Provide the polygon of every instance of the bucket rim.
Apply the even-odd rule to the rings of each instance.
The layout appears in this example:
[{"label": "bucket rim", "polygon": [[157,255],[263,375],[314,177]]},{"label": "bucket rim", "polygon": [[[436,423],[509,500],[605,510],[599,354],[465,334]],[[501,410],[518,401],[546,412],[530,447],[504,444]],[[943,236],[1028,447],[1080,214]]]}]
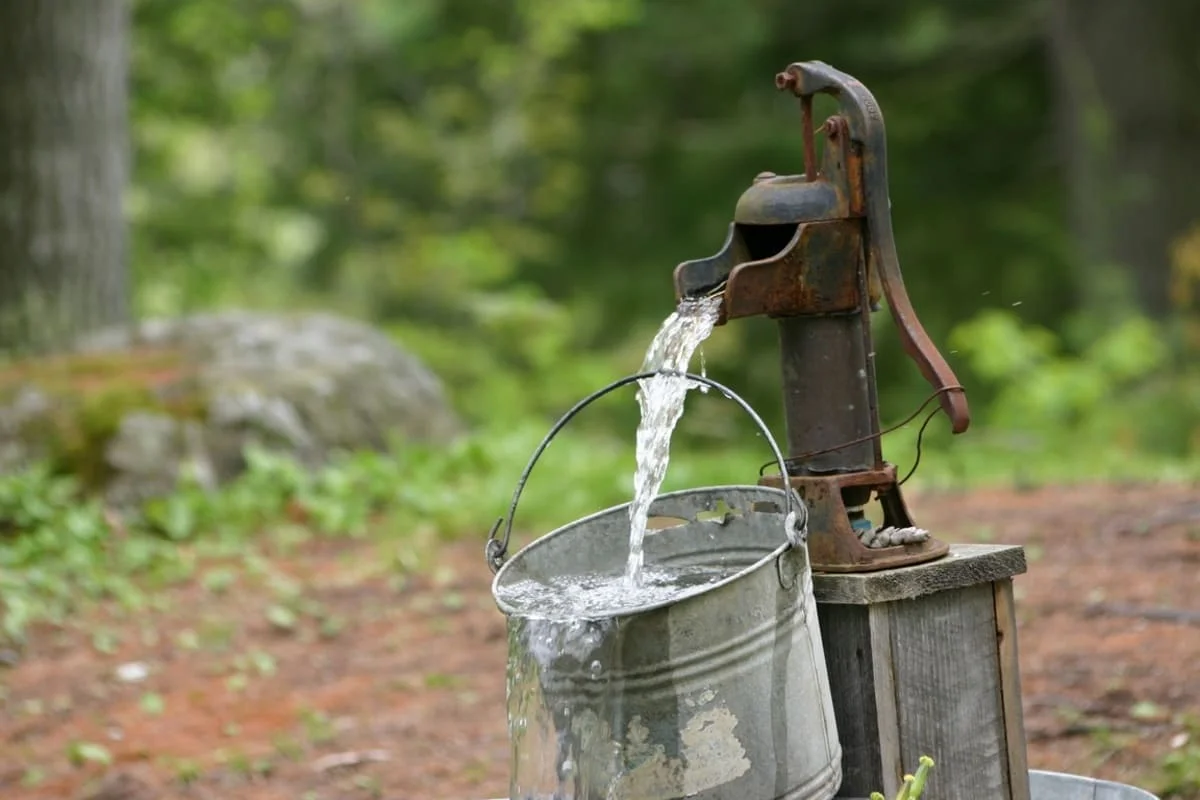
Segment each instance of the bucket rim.
[{"label": "bucket rim", "polygon": [[[780,512],[779,517],[784,540],[780,545],[751,564],[718,581],[684,593],[681,597],[650,603],[616,613],[593,613],[571,616],[571,620],[593,621],[622,619],[641,615],[667,607],[693,601],[761,569],[773,562],[795,546],[786,534],[786,513]],[[533,615],[516,608],[503,600],[498,590],[502,580],[513,564],[519,561],[521,556],[554,537],[562,535],[579,525],[630,507],[632,500],[593,512],[562,525],[530,542],[511,555],[494,575],[492,582],[492,597],[497,606],[506,616],[528,618]],[[719,484],[672,491],[656,495],[655,500],[709,491],[735,489],[750,490],[779,496],[786,506],[787,493],[784,489],[756,484]],[[802,543],[803,548],[807,551],[806,543]],[[806,570],[812,567],[806,564]]]}]

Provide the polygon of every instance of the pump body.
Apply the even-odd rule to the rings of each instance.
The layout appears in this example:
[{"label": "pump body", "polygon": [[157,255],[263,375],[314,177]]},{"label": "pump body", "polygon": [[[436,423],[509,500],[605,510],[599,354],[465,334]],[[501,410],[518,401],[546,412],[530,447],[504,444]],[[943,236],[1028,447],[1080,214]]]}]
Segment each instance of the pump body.
[{"label": "pump body", "polygon": [[[928,561],[946,554],[948,547],[914,526],[901,496],[894,466],[883,460],[870,315],[885,298],[904,348],[933,387],[955,434],[969,427],[969,411],[963,389],[916,317],[903,282],[892,230],[886,166],[886,134],[882,114],[872,94],[854,78],[820,62],[794,63],[776,77],[777,88],[790,91],[802,101],[805,173],[801,175],[760,174],[739,199],[724,245],[716,255],[679,264],[674,275],[677,299],[721,292],[724,300],[718,325],[742,317],[766,315],[779,321],[782,389],[788,442],[787,476],[764,476],[763,485],[781,485],[785,477],[807,501],[811,515],[809,548],[814,570],[836,572],[866,571]],[[811,100],[818,93],[832,94],[840,109],[819,128],[825,139],[821,163],[817,163]],[[864,507],[874,493],[884,510],[884,523],[877,531],[866,519]]]}]

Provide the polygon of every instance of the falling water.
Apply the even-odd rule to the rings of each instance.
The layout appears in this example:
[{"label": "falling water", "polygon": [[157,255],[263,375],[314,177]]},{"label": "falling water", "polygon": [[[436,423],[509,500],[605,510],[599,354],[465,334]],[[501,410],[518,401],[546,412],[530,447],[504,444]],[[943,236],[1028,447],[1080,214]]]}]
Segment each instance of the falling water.
[{"label": "falling water", "polygon": [[[506,603],[518,612],[509,616],[509,652],[507,697],[512,759],[510,797],[519,800],[546,798],[580,800],[613,800],[624,770],[620,738],[625,726],[622,684],[611,676],[621,662],[622,633],[621,615],[636,608],[680,599],[704,590],[737,570],[730,566],[676,566],[644,565],[643,543],[650,505],[660,490],[668,465],[670,437],[682,413],[686,392],[697,384],[680,376],[659,374],[639,382],[638,401],[642,416],[637,432],[637,466],[630,512],[630,550],[625,573],[564,576],[514,582],[499,591]],[[666,320],[646,352],[642,371],[686,372],[694,352],[710,334],[719,316],[720,297],[684,301]]]},{"label": "falling water", "polygon": [[[650,505],[658,494],[667,471],[671,436],[683,410],[686,392],[696,384],[680,376],[660,374],[640,381],[637,395],[641,416],[636,436],[636,468],[633,500],[629,508],[630,534],[627,580],[633,588],[641,584],[644,556],[643,544]],[[717,295],[698,299],[684,299],[665,321],[648,348],[641,371],[663,370],[678,373],[686,372],[694,352],[711,333],[719,316],[722,296]]]}]

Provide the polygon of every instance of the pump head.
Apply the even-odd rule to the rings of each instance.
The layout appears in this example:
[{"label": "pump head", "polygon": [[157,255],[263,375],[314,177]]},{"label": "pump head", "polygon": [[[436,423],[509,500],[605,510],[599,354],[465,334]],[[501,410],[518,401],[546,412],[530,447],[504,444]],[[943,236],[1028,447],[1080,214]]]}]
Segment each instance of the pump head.
[{"label": "pump head", "polygon": [[[776,86],[798,97],[802,107],[803,175],[759,174],[739,199],[724,245],[715,256],[681,263],[673,274],[677,299],[722,293],[723,303],[718,325],[742,317],[765,315],[779,320],[792,483],[802,490],[804,476],[838,475],[848,509],[860,509],[859,494],[874,492],[898,507],[896,522],[907,522],[891,466],[882,461],[869,316],[885,297],[903,347],[935,390],[954,434],[967,430],[970,418],[965,392],[919,322],[905,289],[893,235],[888,190],[885,125],[878,102],[861,82],[829,65],[816,61],[793,63],[776,77]],[[831,568],[872,568],[927,559],[930,547],[912,549],[863,562],[862,553],[831,555]],[[825,139],[821,163],[817,163],[813,108],[814,95],[831,94],[838,102],[838,111],[818,129]]]},{"label": "pump head", "polygon": [[[967,430],[970,418],[965,393],[945,390],[959,382],[926,333],[912,308],[902,277],[892,229],[887,174],[885,125],[879,106],[867,88],[852,77],[821,62],[794,63],[776,77],[776,86],[801,98],[805,173],[800,175],[760,174],[739,199],[725,245],[715,257],[682,263],[675,270],[676,295],[681,298],[724,289],[725,303],[720,323],[734,318],[762,314],[774,317],[849,311],[865,302],[876,311],[882,288],[905,350],[934,388],[942,390],[941,401],[955,434]],[[839,99],[839,111],[821,126],[826,140],[821,167],[816,162],[811,100],[818,93],[828,93]],[[860,258],[865,259],[867,297],[860,296],[856,273]]]}]

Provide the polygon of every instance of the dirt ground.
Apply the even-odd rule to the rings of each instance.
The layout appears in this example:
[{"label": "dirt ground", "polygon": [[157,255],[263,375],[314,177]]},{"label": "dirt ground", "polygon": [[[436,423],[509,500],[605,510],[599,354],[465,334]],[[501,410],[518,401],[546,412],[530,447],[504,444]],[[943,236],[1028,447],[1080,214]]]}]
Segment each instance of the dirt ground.
[{"label": "dirt ground", "polygon": [[[322,800],[384,797],[477,800],[506,796],[508,763],[504,691],[505,622],[492,603],[480,540],[443,548],[418,580],[397,580],[395,544],[345,541],[309,543],[269,561],[295,581],[284,605],[279,580],[263,579],[261,565],[238,570],[202,569],[193,584],[164,590],[162,607],[124,616],[100,609],[64,630],[40,630],[16,664],[0,671],[0,797],[16,800],[207,798]],[[1017,579],[1020,651],[1030,766],[1137,783],[1150,780],[1165,754],[1195,745],[1180,718],[1200,711],[1200,487],[1128,487],[909,496],[916,519],[945,540],[1016,543],[1026,546],[1030,571]]]}]

